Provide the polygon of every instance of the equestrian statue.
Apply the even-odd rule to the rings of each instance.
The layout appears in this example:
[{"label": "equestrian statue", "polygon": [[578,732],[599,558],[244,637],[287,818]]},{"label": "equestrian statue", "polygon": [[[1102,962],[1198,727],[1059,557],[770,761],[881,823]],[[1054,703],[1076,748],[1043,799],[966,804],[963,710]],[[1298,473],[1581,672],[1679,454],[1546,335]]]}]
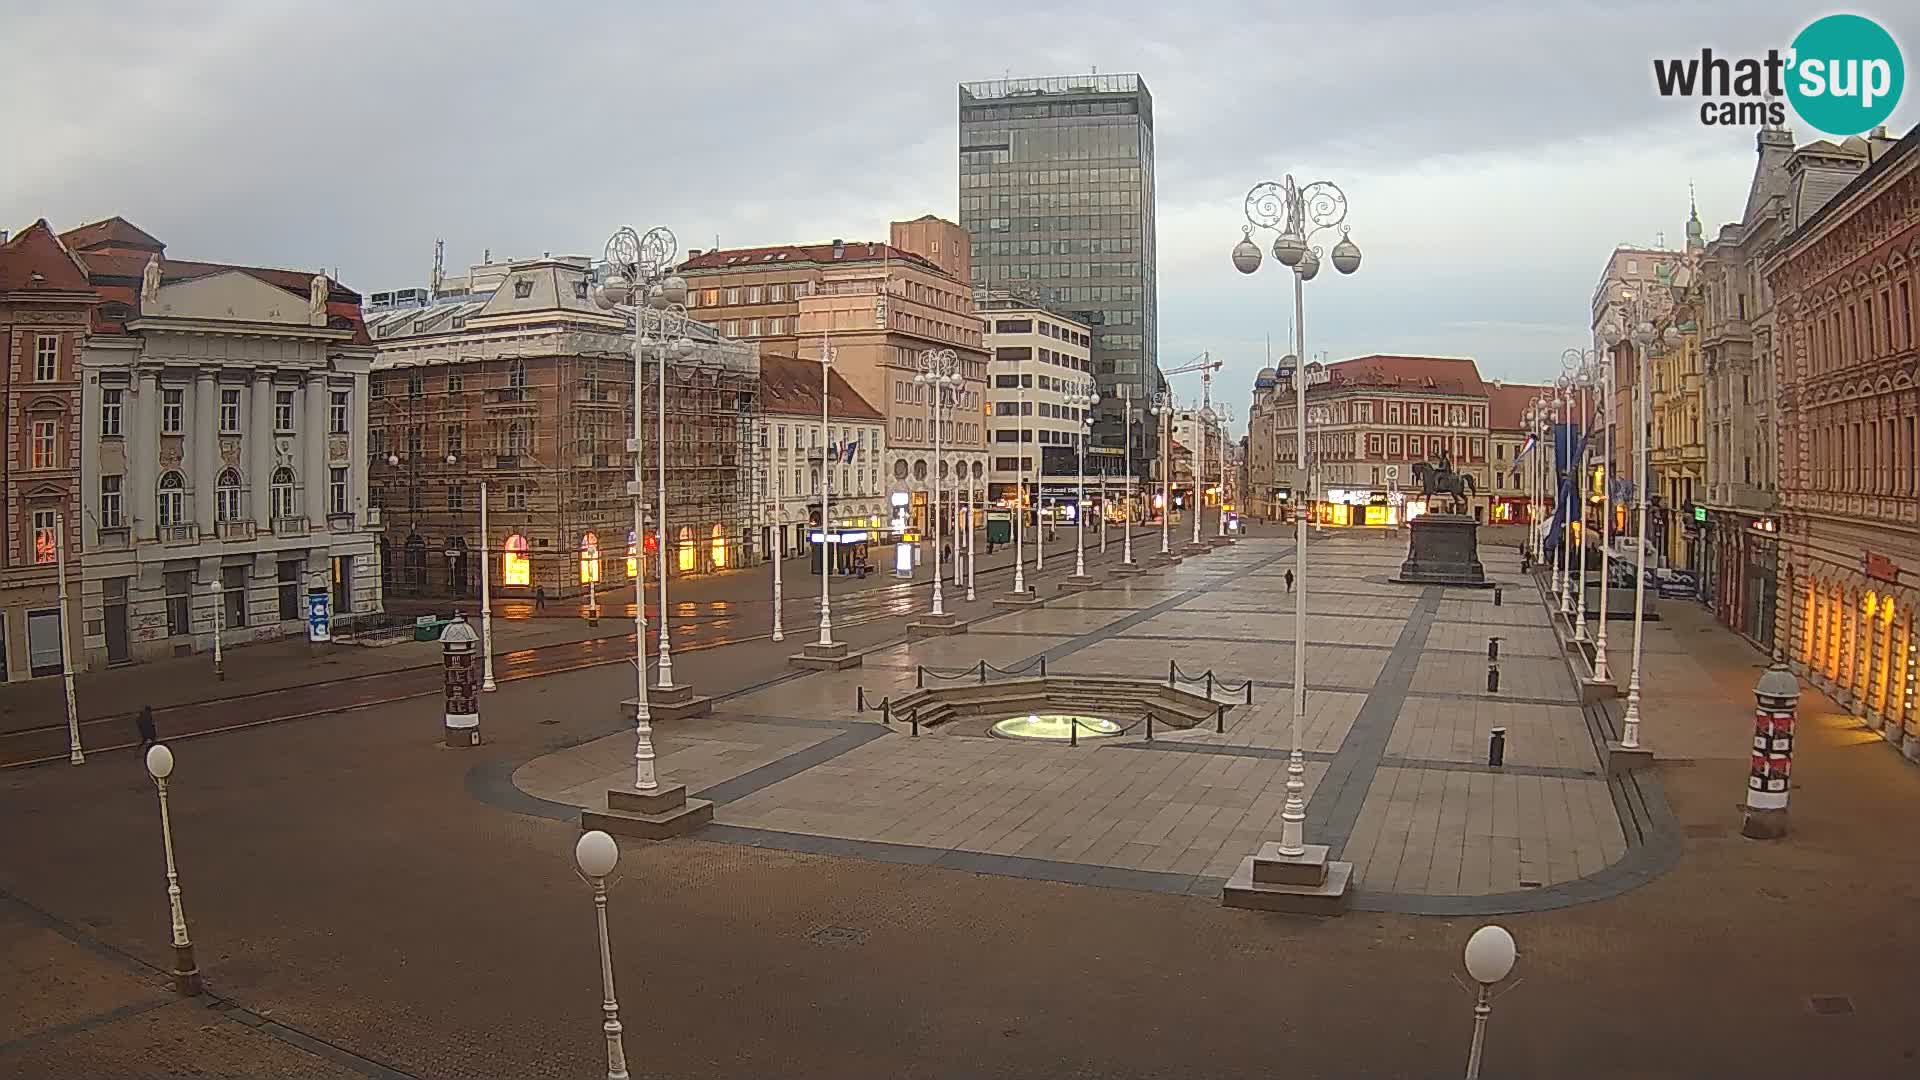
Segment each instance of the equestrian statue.
[{"label": "equestrian statue", "polygon": [[1440,495],[1450,495],[1453,501],[1452,512],[1457,514],[1466,513],[1475,492],[1472,475],[1454,472],[1449,452],[1443,449],[1434,462],[1416,462],[1413,466],[1414,477],[1420,482],[1423,494],[1430,499]]}]

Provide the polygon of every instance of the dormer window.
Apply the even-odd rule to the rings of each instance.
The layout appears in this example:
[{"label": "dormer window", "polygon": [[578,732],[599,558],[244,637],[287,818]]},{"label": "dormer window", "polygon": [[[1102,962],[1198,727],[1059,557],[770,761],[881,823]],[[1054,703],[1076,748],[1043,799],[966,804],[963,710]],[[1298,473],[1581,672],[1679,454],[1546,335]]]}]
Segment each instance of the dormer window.
[{"label": "dormer window", "polygon": [[534,282],[530,279],[520,279],[513,282],[514,294],[517,299],[525,299],[530,297],[533,290]]},{"label": "dormer window", "polygon": [[577,299],[584,300],[588,298],[588,283],[584,280],[574,282],[574,294]]}]

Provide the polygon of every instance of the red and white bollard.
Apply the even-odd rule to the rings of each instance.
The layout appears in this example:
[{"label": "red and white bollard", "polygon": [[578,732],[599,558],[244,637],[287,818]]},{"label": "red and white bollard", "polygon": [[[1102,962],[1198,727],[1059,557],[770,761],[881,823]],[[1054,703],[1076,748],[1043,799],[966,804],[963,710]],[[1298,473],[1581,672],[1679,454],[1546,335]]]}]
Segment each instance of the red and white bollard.
[{"label": "red and white bollard", "polygon": [[1751,764],[1742,835],[1757,839],[1773,839],[1785,836],[1788,830],[1788,808],[1791,786],[1794,731],[1799,693],[1798,683],[1778,654],[1769,668],[1760,678],[1754,690],[1756,699]]}]

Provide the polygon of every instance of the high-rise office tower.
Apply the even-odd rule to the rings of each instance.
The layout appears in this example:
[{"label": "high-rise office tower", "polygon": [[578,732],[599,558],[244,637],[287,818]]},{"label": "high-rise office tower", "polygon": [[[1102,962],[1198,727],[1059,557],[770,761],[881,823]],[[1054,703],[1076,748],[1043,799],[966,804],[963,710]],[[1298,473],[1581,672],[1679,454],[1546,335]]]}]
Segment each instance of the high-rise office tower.
[{"label": "high-rise office tower", "polygon": [[1131,444],[1143,465],[1157,452],[1154,423],[1142,413],[1146,395],[1158,387],[1152,97],[1138,74],[1112,74],[962,83],[959,88],[959,220],[972,236],[972,281],[977,289],[1006,290],[1070,313],[1093,327],[1092,360],[1102,400],[1093,434],[1096,445],[1121,447],[1127,418],[1139,425]]}]

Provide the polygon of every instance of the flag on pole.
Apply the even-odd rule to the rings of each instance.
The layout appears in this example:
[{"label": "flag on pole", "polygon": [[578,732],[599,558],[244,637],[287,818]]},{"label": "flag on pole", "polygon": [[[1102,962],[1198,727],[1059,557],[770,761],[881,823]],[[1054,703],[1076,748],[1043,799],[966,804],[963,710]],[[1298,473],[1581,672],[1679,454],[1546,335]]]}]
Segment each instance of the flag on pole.
[{"label": "flag on pole", "polygon": [[853,461],[858,448],[860,440],[856,439],[846,445],[843,450],[842,461],[843,464],[849,464]]}]

